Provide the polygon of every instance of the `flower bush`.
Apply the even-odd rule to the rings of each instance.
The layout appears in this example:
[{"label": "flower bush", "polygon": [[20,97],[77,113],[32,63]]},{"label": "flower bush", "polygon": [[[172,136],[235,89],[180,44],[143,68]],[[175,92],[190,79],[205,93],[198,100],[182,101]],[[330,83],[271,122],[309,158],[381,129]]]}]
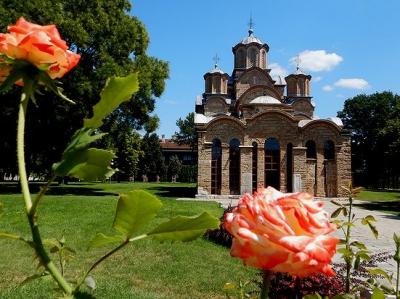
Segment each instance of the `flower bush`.
[{"label": "flower bush", "polygon": [[253,266],[265,270],[276,272],[282,272],[301,277],[317,273],[324,273],[328,275],[335,275],[329,263],[336,251],[336,246],[339,240],[328,234],[334,231],[336,226],[330,222],[328,213],[322,208],[323,203],[319,201],[314,201],[312,197],[306,193],[283,194],[271,187],[260,189],[252,196],[246,193],[239,202],[237,208],[226,215],[225,227],[234,237],[230,255],[242,259],[245,265]]}]

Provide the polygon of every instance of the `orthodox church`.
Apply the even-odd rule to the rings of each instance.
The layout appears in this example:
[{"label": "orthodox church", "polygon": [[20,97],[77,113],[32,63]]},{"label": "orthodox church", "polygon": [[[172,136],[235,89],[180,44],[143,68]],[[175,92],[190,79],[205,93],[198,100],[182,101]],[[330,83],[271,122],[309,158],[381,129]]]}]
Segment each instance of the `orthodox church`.
[{"label": "orthodox church", "polygon": [[327,197],[344,196],[342,187],[351,180],[351,153],[349,132],[342,129],[342,121],[338,118],[320,119],[314,116],[315,103],[312,99],[310,88],[311,76],[303,73],[298,66],[296,72],[285,77],[272,78],[268,66],[269,46],[254,35],[253,29],[249,29],[248,36],[232,48],[234,59],[234,68],[231,75],[224,72],[216,63],[214,68],[204,75],[205,87],[204,94],[196,99],[195,116],[195,125],[198,136],[198,184],[197,197],[210,198],[220,196],[240,195],[246,192],[252,192],[260,187],[271,186],[283,192],[305,191],[316,196]]}]

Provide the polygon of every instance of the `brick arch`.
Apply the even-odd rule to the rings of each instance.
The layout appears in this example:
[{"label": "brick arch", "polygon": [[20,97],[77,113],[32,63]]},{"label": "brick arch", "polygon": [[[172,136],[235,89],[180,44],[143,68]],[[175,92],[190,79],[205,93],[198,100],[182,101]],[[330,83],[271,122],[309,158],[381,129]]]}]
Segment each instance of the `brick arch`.
[{"label": "brick arch", "polygon": [[316,120],[313,120],[309,122],[302,127],[303,132],[305,132],[305,133],[309,130],[311,130],[317,127],[317,128],[322,126],[328,128],[334,132],[335,132],[337,136],[341,131],[342,129],[338,125],[331,121],[329,120],[320,119]]},{"label": "brick arch", "polygon": [[206,135],[206,139],[209,141],[213,139],[213,138],[217,138],[221,140],[225,144],[229,144],[230,140],[235,138],[239,140],[243,145],[244,139],[244,133],[245,127],[243,123],[236,119],[226,116],[217,117],[208,123],[206,127],[207,132]]},{"label": "brick arch", "polygon": [[[251,97],[250,94],[258,90],[260,90],[261,94],[256,96],[268,95],[273,97],[279,100],[280,98],[279,92],[272,87],[263,85],[254,85],[245,91],[239,98],[236,102],[235,105],[237,109],[242,105],[246,104],[255,97]],[[250,99],[247,101],[248,97]]]},{"label": "brick arch", "polygon": [[242,78],[252,72],[256,72],[259,76],[263,77],[266,81],[271,83],[271,86],[274,86],[275,80],[271,77],[269,73],[262,69],[254,66],[254,67],[249,68],[245,71],[238,77],[236,81],[239,82],[241,82]]},{"label": "brick arch", "polygon": [[255,115],[250,119],[248,121],[249,124],[257,120],[257,119],[265,117],[267,115],[277,115],[281,118],[283,118],[293,123],[297,122],[294,117],[290,114],[284,111],[272,110],[274,111],[264,111],[259,113]]},{"label": "brick arch", "polygon": [[227,112],[229,108],[224,98],[216,96],[213,96],[208,98],[206,103],[205,106],[205,111],[212,114],[213,113],[225,113]]}]

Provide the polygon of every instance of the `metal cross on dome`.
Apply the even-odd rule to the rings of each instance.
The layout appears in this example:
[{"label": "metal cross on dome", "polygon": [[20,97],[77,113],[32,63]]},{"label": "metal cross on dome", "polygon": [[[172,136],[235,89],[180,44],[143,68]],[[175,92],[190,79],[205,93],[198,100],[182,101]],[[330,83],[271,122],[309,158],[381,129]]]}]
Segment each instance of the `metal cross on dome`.
[{"label": "metal cross on dome", "polygon": [[300,66],[301,60],[300,55],[297,55],[295,60],[296,64],[296,71],[300,70]]},{"label": "metal cross on dome", "polygon": [[218,61],[219,63],[220,59],[218,55],[219,54],[215,54],[215,57],[214,55],[213,60],[216,68],[218,65]]},{"label": "metal cross on dome", "polygon": [[252,15],[250,15],[250,19],[248,25],[249,26],[249,30],[253,30],[254,25],[255,25],[253,21]]}]

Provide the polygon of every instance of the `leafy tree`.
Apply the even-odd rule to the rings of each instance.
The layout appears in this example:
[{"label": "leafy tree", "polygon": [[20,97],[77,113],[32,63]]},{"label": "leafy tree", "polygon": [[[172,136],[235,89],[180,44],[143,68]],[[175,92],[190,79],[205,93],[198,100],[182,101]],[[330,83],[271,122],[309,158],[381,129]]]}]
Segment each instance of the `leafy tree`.
[{"label": "leafy tree", "polygon": [[197,135],[195,130],[194,117],[194,112],[192,112],[187,115],[185,119],[179,118],[176,122],[177,127],[178,125],[179,131],[180,132],[176,132],[173,136],[173,141],[177,143],[178,144],[184,144],[189,145],[192,149],[192,151],[196,148],[197,144]]},{"label": "leafy tree", "polygon": [[[98,95],[107,77],[115,75],[125,75],[135,70],[139,72],[140,89],[131,100],[119,107],[105,124],[116,119],[120,122],[124,122],[131,130],[144,128],[152,132],[157,126],[158,118],[152,115],[155,105],[155,98],[161,95],[165,87],[164,82],[169,73],[167,62],[145,55],[150,40],[144,26],[136,17],[130,15],[131,3],[127,0],[117,0],[113,1],[103,0],[84,1],[78,0],[32,0],[28,1],[0,0],[0,31],[5,32],[7,24],[13,24],[22,15],[29,21],[40,24],[56,24],[62,36],[75,52],[82,56],[77,68],[62,78],[64,93],[78,104],[72,105],[54,100],[54,95],[46,94],[40,97],[36,106],[32,105],[28,108],[30,112],[27,121],[27,152],[30,171],[41,172],[50,169],[51,163],[59,159],[62,151],[74,131],[81,126],[81,118],[91,116],[91,106],[99,100]],[[13,144],[15,139],[14,124],[19,100],[16,96],[18,87],[13,87],[13,89],[0,95],[1,104],[0,115],[0,135],[2,139],[0,146],[0,168],[7,172],[16,172]]]},{"label": "leafy tree", "polygon": [[139,159],[142,154],[141,148],[141,136],[134,130],[125,123],[116,120],[108,122],[107,131],[108,133],[101,141],[101,145],[105,148],[113,149],[117,157],[113,162],[113,166],[119,170],[115,175],[118,180],[127,180],[132,177],[136,177],[138,172],[138,167]]},{"label": "leafy tree", "polygon": [[143,154],[139,160],[139,175],[146,175],[150,181],[155,181],[157,175],[161,177],[163,175],[164,163],[160,143],[158,135],[154,133],[151,134],[147,133],[142,139],[141,146],[141,150]]},{"label": "leafy tree", "polygon": [[359,95],[350,99],[346,100],[343,111],[338,112],[338,116],[343,120],[345,128],[350,129],[352,136],[352,165],[355,175],[356,183],[373,187],[398,187],[400,184],[399,180],[400,176],[399,158],[400,144],[400,97],[390,92],[383,92],[369,95]]},{"label": "leafy tree", "polygon": [[177,176],[180,172],[182,167],[182,163],[176,155],[175,155],[171,157],[168,166],[168,171],[171,176]]}]

